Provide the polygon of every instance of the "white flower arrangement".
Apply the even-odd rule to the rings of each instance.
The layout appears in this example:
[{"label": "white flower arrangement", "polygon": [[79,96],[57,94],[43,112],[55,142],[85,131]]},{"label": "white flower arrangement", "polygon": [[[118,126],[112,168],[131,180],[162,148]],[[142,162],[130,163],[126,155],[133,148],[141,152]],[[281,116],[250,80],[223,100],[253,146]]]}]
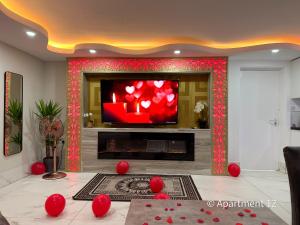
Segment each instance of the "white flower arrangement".
[{"label": "white flower arrangement", "polygon": [[85,118],[93,116],[93,113],[84,113],[83,116]]},{"label": "white flower arrangement", "polygon": [[199,115],[201,111],[206,110],[204,109],[208,107],[206,102],[202,101],[198,101],[195,106],[194,111],[195,113],[199,113]]},{"label": "white flower arrangement", "polygon": [[195,106],[194,111],[195,113],[199,114],[199,121],[208,121],[208,106],[207,102],[203,101],[198,101]]}]

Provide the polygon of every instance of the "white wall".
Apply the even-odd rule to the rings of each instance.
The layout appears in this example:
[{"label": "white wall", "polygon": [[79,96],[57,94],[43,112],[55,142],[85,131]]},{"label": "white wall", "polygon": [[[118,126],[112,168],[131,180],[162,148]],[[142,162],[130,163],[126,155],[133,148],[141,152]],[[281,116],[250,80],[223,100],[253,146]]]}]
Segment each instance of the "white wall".
[{"label": "white wall", "polygon": [[67,97],[66,91],[67,85],[66,87],[67,82],[66,79],[67,67],[67,63],[65,62],[46,62],[45,65],[45,70],[44,72],[45,76],[45,80],[47,84],[45,91],[47,97],[45,98],[48,100],[53,100],[59,103],[64,108],[62,112],[61,118],[64,122],[65,116],[67,100],[66,95]]},{"label": "white wall", "polygon": [[[288,106],[290,96],[300,97],[300,58],[292,63],[285,61],[269,61],[233,60],[229,59],[228,77],[229,81],[228,86],[229,94],[228,92],[229,122],[229,161],[239,161],[239,126],[238,122],[239,114],[239,106],[238,104],[239,100],[240,86],[241,68],[268,69],[277,68],[281,69],[281,84],[280,97],[281,95],[280,104],[281,111],[280,118],[280,137],[279,156],[278,160],[280,164],[284,162],[282,151],[282,147],[289,145],[300,145],[300,131],[295,131],[291,132],[289,128],[290,124],[290,116]],[[48,62],[45,64],[44,75],[45,83],[47,83],[44,90],[46,99],[51,99],[60,103],[64,108],[64,110],[61,118],[65,123],[66,97],[66,84],[67,62]]]},{"label": "white wall", "polygon": [[229,140],[228,144],[229,154],[228,156],[229,162],[239,162],[240,153],[239,150],[239,118],[240,114],[239,109],[240,109],[239,102],[241,70],[246,68],[250,70],[255,69],[273,69],[271,68],[281,69],[281,73],[280,108],[281,108],[279,121],[280,123],[280,141],[278,163],[283,162],[282,148],[289,144],[289,123],[288,102],[290,93],[289,90],[289,86],[290,62],[274,61],[253,61],[231,60],[229,57],[228,78],[228,116]]},{"label": "white wall", "polygon": [[[36,139],[33,127],[35,125],[32,121],[32,111],[34,108],[34,101],[45,96],[44,88],[47,84],[44,78],[44,63],[40,60],[34,57],[16,49],[0,42],[0,73],[1,77],[0,82],[0,100],[1,104],[0,117],[0,180],[0,186],[6,185],[6,184],[21,178],[27,175],[30,164],[36,160],[36,153],[40,151],[40,147]],[[5,71],[9,71],[23,75],[23,112],[23,149],[21,153],[12,156],[4,157],[3,152],[3,128],[4,120],[3,122],[4,112],[3,108],[4,90],[4,75]]]},{"label": "white wall", "polygon": [[[65,130],[65,135],[66,133],[66,116],[67,92],[66,94],[67,85],[66,87],[67,81],[66,83],[67,63],[65,62],[46,62],[45,64],[45,68],[44,72],[45,76],[45,81],[47,85],[45,89],[46,96],[45,100],[52,100],[60,104],[63,108],[61,115],[61,119],[64,124]],[[65,147],[62,153],[60,151],[62,147],[61,142],[58,147],[59,152],[58,153],[61,158],[60,169],[64,169],[65,155]]]},{"label": "white wall", "polygon": [[[0,112],[0,146],[2,147],[0,151],[0,187],[19,178],[26,176],[31,163],[40,157],[41,149],[40,140],[38,140],[33,133],[35,124],[32,120],[32,112],[35,107],[34,102],[41,98],[49,100],[51,99],[60,103],[64,108],[61,119],[65,122],[66,102],[66,80],[67,66],[66,62],[49,62],[45,63],[25,53],[0,42],[0,74],[2,74],[0,81],[0,99],[4,99],[4,80],[3,75],[5,71],[15,72],[23,75],[24,83],[24,140],[22,153],[7,157],[3,157],[3,103]],[[300,97],[300,59],[293,62],[255,61],[249,61],[233,60],[229,59],[228,77],[229,81],[228,85],[229,141],[229,161],[239,162],[239,126],[238,122],[239,114],[239,100],[240,86],[241,68],[281,68],[282,74],[281,105],[281,109],[280,121],[281,125],[280,134],[280,149],[283,147],[287,145],[300,145],[300,131],[291,132],[289,129],[289,120],[288,103],[290,96],[295,97]],[[283,162],[282,151],[280,150],[278,162]]]},{"label": "white wall", "polygon": [[300,98],[300,58],[298,58],[298,59],[291,62],[291,81],[291,98]]},{"label": "white wall", "polygon": [[[291,98],[300,98],[300,58],[296,60],[294,60],[291,64],[291,76],[290,80],[291,86]],[[291,130],[290,133],[290,145],[293,146],[300,146],[300,131],[298,130]]]},{"label": "white wall", "polygon": [[[241,68],[262,68],[266,69],[271,68],[282,68],[282,74],[281,105],[281,109],[280,121],[281,125],[280,134],[280,143],[279,162],[283,162],[283,158],[281,149],[290,143],[289,114],[287,109],[290,92],[289,90],[290,62],[276,61],[249,61],[233,60],[229,59],[229,69],[228,73],[229,85],[228,83],[229,96],[228,100],[229,108],[229,161],[239,161],[239,126],[238,122],[239,114],[239,107],[238,103],[239,101]],[[47,62],[45,65],[44,76],[45,74],[45,82],[47,85],[44,90],[46,99],[51,99],[60,103],[64,108],[63,114],[61,118],[65,123],[66,95],[66,84],[67,62]]]}]

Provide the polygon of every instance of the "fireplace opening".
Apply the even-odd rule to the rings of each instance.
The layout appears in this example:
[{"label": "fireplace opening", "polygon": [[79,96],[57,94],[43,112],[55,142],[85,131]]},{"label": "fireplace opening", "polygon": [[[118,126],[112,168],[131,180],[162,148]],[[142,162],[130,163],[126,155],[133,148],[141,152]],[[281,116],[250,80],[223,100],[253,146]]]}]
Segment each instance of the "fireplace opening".
[{"label": "fireplace opening", "polygon": [[155,160],[177,160],[194,161],[194,133],[185,133],[141,132],[98,132],[98,159],[132,159]]}]

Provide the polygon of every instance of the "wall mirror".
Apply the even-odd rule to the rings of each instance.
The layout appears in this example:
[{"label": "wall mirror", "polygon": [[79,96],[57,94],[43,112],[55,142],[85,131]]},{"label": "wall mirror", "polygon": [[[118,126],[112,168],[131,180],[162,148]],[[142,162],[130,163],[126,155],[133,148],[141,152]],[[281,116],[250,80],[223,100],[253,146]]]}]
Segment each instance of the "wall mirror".
[{"label": "wall mirror", "polygon": [[19,153],[22,151],[23,116],[23,76],[15,73],[9,72],[5,72],[4,77],[4,142],[3,140],[4,146],[4,155],[8,156]]}]

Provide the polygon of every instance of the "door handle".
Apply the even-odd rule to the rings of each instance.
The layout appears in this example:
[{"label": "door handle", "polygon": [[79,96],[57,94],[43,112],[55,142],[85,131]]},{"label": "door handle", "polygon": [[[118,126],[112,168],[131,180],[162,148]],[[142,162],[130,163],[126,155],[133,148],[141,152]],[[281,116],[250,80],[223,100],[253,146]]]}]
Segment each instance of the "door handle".
[{"label": "door handle", "polygon": [[272,119],[274,120],[269,120],[269,124],[270,124],[276,127],[278,126],[278,120],[276,119]]}]

